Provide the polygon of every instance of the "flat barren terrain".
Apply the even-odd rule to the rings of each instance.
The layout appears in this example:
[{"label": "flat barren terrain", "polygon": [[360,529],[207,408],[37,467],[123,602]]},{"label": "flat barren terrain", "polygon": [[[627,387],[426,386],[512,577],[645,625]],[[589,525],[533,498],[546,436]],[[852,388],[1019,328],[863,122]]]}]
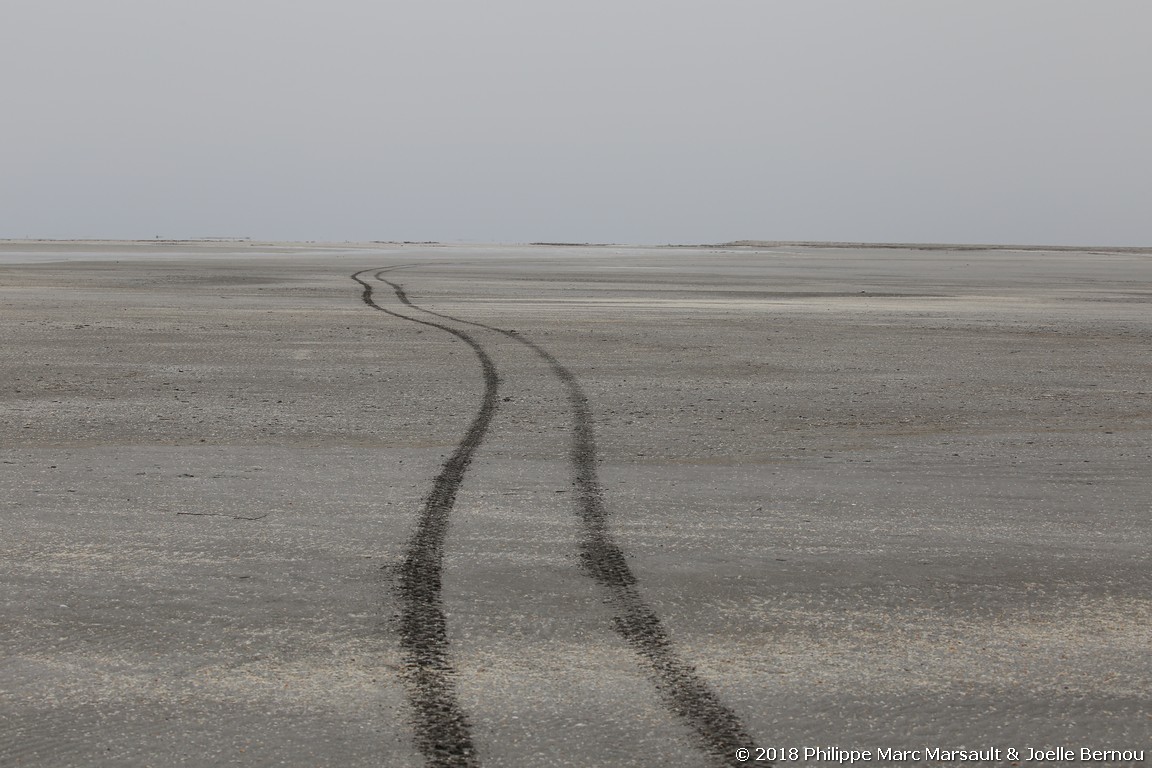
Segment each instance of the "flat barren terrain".
[{"label": "flat barren terrain", "polygon": [[[1142,749],[1152,754],[1152,252],[755,245],[695,248],[2,242],[0,250],[0,766],[693,766],[741,764],[736,752],[777,749],[871,750],[871,764],[950,764],[927,749]],[[920,750],[901,762],[877,760],[877,748]]]}]

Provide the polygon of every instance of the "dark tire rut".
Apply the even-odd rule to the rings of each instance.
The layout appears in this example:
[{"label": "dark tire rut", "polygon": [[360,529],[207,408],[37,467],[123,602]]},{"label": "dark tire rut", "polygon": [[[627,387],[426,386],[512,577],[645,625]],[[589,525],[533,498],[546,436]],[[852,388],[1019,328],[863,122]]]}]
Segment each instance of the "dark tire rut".
[{"label": "dark tire rut", "polygon": [[435,328],[459,338],[471,347],[482,367],[484,388],[481,404],[464,436],[433,482],[414,532],[406,545],[404,559],[398,571],[397,587],[400,606],[399,626],[400,644],[404,659],[409,701],[413,711],[417,745],[431,766],[472,768],[479,765],[468,719],[459,704],[455,684],[455,670],[451,662],[442,594],[442,568],[444,545],[456,496],[475,451],[483,441],[498,404],[498,373],[490,357],[481,345],[469,334],[446,325],[401,314],[375,303],[371,284],[360,278],[364,270],[350,276],[363,287],[362,301],[370,307],[397,318]]},{"label": "dark tire rut", "polygon": [[392,288],[398,300],[406,306],[433,316],[498,333],[528,347],[546,363],[565,388],[572,419],[572,430],[569,455],[577,490],[582,536],[579,546],[581,564],[586,573],[605,589],[616,615],[613,621],[616,632],[647,664],[664,705],[691,727],[701,747],[720,764],[743,765],[735,757],[737,749],[748,748],[754,743],[734,712],[727,707],[696,672],[695,668],[681,657],[656,613],[641,596],[624,552],[611,534],[608,513],[603,500],[603,491],[597,476],[597,452],[592,414],[587,397],[575,375],[546,349],[517,332],[462,319],[423,308],[412,302],[401,286],[382,277],[390,269],[376,271],[376,279]]}]

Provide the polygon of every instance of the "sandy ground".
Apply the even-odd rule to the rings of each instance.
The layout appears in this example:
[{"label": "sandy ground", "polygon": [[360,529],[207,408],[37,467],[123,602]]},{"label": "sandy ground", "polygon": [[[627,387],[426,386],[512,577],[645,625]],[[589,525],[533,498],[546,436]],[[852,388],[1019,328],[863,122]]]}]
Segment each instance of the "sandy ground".
[{"label": "sandy ground", "polygon": [[[488,355],[500,379],[490,423],[457,487],[443,544],[438,599],[445,622],[451,692],[475,751],[471,765],[699,766],[733,761],[691,710],[709,695],[750,748],[1152,749],[1152,254],[790,247],[677,249],[359,245],[0,243],[0,433],[0,766],[408,766],[453,759],[429,751],[405,632],[404,564],[434,483],[476,416],[486,389],[475,349],[439,325],[467,334]],[[589,529],[572,457],[574,414],[569,385],[518,335],[550,353],[582,389],[595,438],[599,501],[635,586],[614,588],[583,559]],[[652,649],[620,627],[624,588],[657,617],[670,654],[694,670],[692,701],[678,705]],[[381,309],[368,306],[351,274],[361,271]],[[373,273],[399,264],[384,276],[402,287],[411,307]]]}]

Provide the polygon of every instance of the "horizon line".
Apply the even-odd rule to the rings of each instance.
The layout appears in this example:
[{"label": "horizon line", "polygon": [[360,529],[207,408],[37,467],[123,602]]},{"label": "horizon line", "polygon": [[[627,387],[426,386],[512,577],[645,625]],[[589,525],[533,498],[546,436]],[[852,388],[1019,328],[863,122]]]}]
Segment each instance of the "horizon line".
[{"label": "horizon line", "polygon": [[1053,245],[1014,243],[956,243],[790,240],[735,240],[716,243],[635,243],[551,241],[514,242],[484,241],[388,240],[266,240],[246,237],[205,236],[178,238],[58,238],[45,237],[0,238],[0,244],[17,244],[26,243],[160,245],[203,244],[294,245],[338,246],[346,245],[432,246],[437,247],[532,247],[595,248],[614,247],[637,248],[736,248],[749,250],[788,247],[847,249],[866,248],[917,250],[1014,250],[1037,251],[1088,251],[1126,253],[1152,253],[1152,246],[1064,245]]}]

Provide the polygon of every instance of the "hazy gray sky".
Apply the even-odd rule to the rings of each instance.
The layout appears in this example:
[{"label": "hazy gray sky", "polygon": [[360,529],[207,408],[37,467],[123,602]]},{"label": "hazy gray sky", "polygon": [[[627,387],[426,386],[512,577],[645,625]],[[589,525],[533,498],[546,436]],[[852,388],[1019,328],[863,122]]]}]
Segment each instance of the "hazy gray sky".
[{"label": "hazy gray sky", "polygon": [[926,2],[922,0],[584,0],[567,3],[515,0],[1,0],[0,19],[0,237],[246,236],[277,239],[379,239],[501,241],[711,242],[745,238],[1152,245],[1152,4],[1144,0],[975,0]]}]

